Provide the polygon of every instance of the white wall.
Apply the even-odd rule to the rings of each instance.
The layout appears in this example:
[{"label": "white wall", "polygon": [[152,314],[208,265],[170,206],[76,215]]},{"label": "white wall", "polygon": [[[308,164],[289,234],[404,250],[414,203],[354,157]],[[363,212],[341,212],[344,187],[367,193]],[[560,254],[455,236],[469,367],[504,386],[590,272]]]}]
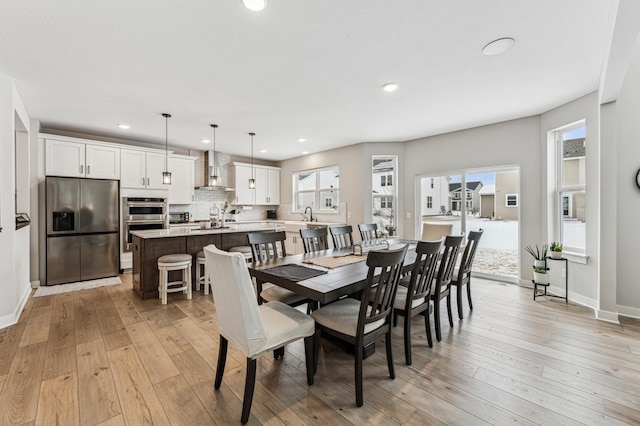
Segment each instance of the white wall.
[{"label": "white wall", "polygon": [[[462,169],[507,166],[520,166],[520,210],[521,218],[520,240],[522,244],[539,244],[546,241],[546,236],[541,232],[542,226],[541,188],[542,176],[541,164],[540,117],[536,116],[410,141],[405,144],[405,166],[403,172],[404,176],[405,210],[412,212],[412,218],[404,220],[404,238],[415,238],[414,229],[418,225],[420,209],[415,205],[416,177],[422,175],[438,176],[459,173]],[[531,260],[526,253],[520,253],[520,265],[531,265]],[[532,279],[531,268],[522,268],[521,275],[522,279]]]},{"label": "white wall", "polygon": [[616,104],[617,116],[617,161],[614,170],[617,181],[616,185],[617,199],[615,208],[617,212],[617,243],[615,248],[617,253],[616,269],[617,277],[617,292],[616,296],[618,311],[622,314],[640,317],[640,275],[638,271],[638,243],[640,239],[640,191],[635,184],[635,176],[640,166],[640,43],[637,42],[633,57]]},{"label": "white wall", "polygon": [[[30,274],[29,243],[30,227],[25,227],[19,230],[15,230],[15,205],[14,196],[15,174],[15,155],[14,142],[15,120],[16,114],[26,127],[30,126],[31,121],[23,104],[10,78],[0,74],[0,225],[3,229],[0,235],[0,294],[0,328],[10,325],[16,322],[31,290],[29,278]],[[23,170],[29,170],[29,158],[18,166]]]}]

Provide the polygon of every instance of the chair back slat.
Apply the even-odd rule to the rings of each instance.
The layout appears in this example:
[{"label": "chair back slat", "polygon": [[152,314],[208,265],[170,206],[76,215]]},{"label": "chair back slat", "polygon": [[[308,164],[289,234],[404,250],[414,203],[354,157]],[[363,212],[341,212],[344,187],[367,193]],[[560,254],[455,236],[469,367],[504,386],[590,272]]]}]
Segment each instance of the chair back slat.
[{"label": "chair back slat", "polygon": [[328,249],[328,231],[326,227],[320,227],[318,228],[304,229],[300,229],[300,233],[303,243],[305,253],[311,253],[319,251]]},{"label": "chair back slat", "polygon": [[361,236],[362,241],[374,240],[378,238],[378,228],[376,222],[371,224],[359,224],[358,226]]},{"label": "chair back slat", "polygon": [[461,261],[460,266],[460,272],[465,274],[470,273],[478,244],[481,237],[483,233],[483,229],[479,229],[478,231],[470,231],[467,239],[467,243],[464,250]]},{"label": "chair back slat", "polygon": [[338,248],[337,249],[345,247],[353,246],[353,239],[352,232],[353,234],[353,229],[351,225],[347,225],[343,226],[334,226],[328,227],[332,237],[334,248]]},{"label": "chair back slat", "polygon": [[457,236],[450,235],[446,237],[440,259],[440,263],[437,276],[435,292],[436,300],[439,300],[441,294],[450,288],[451,283],[461,244],[464,238],[464,234]]},{"label": "chair back slat", "polygon": [[397,288],[402,271],[403,264],[408,245],[396,250],[370,251],[367,257],[367,265],[369,268],[365,285],[362,296],[358,324],[358,333],[362,334],[365,325],[371,323],[381,320],[389,321],[390,319]]},{"label": "chair back slat", "polygon": [[254,261],[260,262],[286,256],[285,242],[286,238],[286,233],[283,231],[277,231],[275,232],[253,232],[248,234],[249,245],[251,246],[252,253]]},{"label": "chair back slat", "polygon": [[406,298],[406,310],[409,311],[413,301],[419,299],[424,299],[430,295],[433,281],[438,264],[440,250],[443,244],[444,238],[436,241],[418,241],[416,248],[416,260],[413,266],[407,293],[411,296]]},{"label": "chair back slat", "polygon": [[244,256],[240,253],[222,251],[212,244],[203,248],[207,264],[207,268],[211,275],[212,290],[216,306],[217,320],[221,335],[239,347],[246,356],[251,357],[255,352],[256,348],[261,348],[266,337],[263,322],[261,317],[251,279]]}]

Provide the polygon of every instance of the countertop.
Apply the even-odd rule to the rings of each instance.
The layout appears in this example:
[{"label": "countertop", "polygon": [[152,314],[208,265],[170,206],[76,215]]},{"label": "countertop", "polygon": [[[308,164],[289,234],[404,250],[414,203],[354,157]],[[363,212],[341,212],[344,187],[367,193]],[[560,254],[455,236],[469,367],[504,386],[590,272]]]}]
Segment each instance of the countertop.
[{"label": "countertop", "polygon": [[266,222],[262,224],[258,223],[230,223],[227,227],[223,228],[195,229],[191,227],[176,227],[167,229],[155,230],[151,230],[131,231],[130,233],[135,236],[145,239],[158,238],[174,237],[194,235],[204,235],[255,231],[272,230],[284,230],[283,225],[268,225]]}]

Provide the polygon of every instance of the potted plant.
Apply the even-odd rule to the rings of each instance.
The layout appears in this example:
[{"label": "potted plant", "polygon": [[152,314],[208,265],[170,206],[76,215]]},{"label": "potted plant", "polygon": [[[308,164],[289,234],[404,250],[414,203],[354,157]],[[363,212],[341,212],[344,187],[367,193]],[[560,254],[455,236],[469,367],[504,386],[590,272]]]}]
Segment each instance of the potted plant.
[{"label": "potted plant", "polygon": [[549,283],[549,278],[546,269],[536,268],[534,268],[534,279],[535,283],[540,284],[545,284],[545,285]]},{"label": "potted plant", "polygon": [[549,247],[550,253],[551,258],[556,259],[561,259],[562,257],[563,246],[561,243],[557,242],[552,242]]},{"label": "potted plant", "polygon": [[534,257],[534,267],[541,269],[546,268],[546,259],[548,250],[548,246],[545,244],[539,247],[536,243],[535,248],[530,245],[525,246],[525,250]]}]

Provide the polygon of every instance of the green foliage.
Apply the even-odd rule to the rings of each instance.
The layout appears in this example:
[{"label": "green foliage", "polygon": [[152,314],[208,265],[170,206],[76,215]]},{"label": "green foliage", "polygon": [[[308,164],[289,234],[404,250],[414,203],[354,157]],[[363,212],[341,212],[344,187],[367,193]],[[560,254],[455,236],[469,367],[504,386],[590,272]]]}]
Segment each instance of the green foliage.
[{"label": "green foliage", "polygon": [[535,258],[533,259],[540,260],[544,260],[546,259],[548,250],[548,246],[545,244],[540,247],[536,244],[534,250],[534,247],[530,245],[525,246],[525,250]]},{"label": "green foliage", "polygon": [[542,274],[546,274],[548,272],[544,269],[535,268],[534,271],[534,272]]},{"label": "green foliage", "polygon": [[550,250],[556,252],[562,252],[563,250],[563,246],[561,243],[557,242],[551,242],[550,246],[549,247]]}]

